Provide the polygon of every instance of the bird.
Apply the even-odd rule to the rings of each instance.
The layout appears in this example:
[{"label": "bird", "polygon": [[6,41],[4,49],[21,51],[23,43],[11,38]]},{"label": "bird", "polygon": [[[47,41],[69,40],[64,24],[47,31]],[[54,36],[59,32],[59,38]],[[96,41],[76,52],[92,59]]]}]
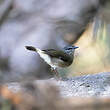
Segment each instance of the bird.
[{"label": "bird", "polygon": [[42,50],[33,46],[25,46],[26,49],[32,51],[37,52],[44,61],[49,65],[51,65],[49,66],[53,69],[57,76],[58,76],[57,68],[65,68],[69,66],[73,63],[74,57],[75,48],[76,49],[80,47],[70,45],[68,46],[67,46],[60,50],[50,49],[48,49]]}]

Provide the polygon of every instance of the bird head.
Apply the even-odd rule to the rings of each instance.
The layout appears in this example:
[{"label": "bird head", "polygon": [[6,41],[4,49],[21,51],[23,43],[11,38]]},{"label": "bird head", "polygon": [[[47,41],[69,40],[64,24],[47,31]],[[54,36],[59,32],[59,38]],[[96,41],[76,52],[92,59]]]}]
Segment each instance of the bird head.
[{"label": "bird head", "polygon": [[75,49],[80,48],[76,46],[66,46],[65,48],[64,46],[64,51],[69,54],[70,54],[74,53]]}]

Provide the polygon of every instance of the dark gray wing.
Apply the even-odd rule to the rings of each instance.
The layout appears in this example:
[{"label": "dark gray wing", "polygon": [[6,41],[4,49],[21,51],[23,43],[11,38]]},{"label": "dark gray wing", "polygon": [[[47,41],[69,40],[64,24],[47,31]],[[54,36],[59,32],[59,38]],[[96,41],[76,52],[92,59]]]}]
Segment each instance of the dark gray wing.
[{"label": "dark gray wing", "polygon": [[63,60],[64,62],[71,61],[71,63],[73,59],[72,58],[70,55],[60,50],[57,50],[57,51],[53,49],[49,49],[47,50],[43,50],[45,53],[54,58],[57,58]]}]

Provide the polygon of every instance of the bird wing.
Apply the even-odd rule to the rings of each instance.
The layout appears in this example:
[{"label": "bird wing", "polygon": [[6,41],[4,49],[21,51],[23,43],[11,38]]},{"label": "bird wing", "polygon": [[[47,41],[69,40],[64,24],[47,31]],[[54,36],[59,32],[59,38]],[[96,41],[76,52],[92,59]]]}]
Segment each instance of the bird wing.
[{"label": "bird wing", "polygon": [[71,59],[72,60],[70,56],[68,56],[70,55],[60,50],[57,50],[57,51],[53,49],[49,49],[47,50],[43,50],[44,52],[53,58],[57,58],[63,60],[65,62],[69,61]]}]

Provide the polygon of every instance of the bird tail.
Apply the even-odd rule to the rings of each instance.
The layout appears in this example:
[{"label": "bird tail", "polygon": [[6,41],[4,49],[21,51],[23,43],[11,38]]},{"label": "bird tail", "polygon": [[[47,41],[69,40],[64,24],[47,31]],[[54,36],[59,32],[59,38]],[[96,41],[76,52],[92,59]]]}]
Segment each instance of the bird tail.
[{"label": "bird tail", "polygon": [[36,51],[36,52],[40,50],[41,49],[36,48],[32,46],[25,46],[26,49],[32,51]]}]

